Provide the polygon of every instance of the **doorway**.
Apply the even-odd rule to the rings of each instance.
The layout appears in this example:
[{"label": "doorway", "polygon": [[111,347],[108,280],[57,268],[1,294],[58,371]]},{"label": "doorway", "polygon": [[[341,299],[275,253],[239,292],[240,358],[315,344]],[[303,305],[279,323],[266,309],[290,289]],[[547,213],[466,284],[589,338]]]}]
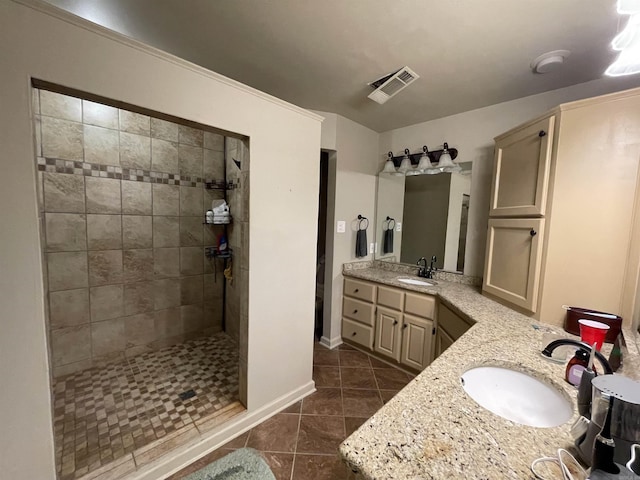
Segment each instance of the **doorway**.
[{"label": "doorway", "polygon": [[326,252],[327,200],[328,172],[329,158],[329,153],[321,150],[320,159],[320,181],[319,185],[317,237],[316,268],[316,286],[314,335],[316,340],[319,340],[323,332],[323,320],[324,288]]}]

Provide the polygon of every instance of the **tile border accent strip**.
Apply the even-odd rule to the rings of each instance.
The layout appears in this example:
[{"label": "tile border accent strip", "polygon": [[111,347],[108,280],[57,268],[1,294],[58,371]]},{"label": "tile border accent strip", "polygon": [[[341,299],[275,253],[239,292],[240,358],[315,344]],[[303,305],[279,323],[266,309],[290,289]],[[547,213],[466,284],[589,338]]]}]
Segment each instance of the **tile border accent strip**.
[{"label": "tile border accent strip", "polygon": [[204,186],[205,183],[216,183],[216,179],[210,178],[195,177],[131,168],[124,168],[119,166],[115,166],[66,160],[46,157],[37,157],[37,170],[42,172],[67,174],[96,177],[152,183],[184,186],[199,187]]}]

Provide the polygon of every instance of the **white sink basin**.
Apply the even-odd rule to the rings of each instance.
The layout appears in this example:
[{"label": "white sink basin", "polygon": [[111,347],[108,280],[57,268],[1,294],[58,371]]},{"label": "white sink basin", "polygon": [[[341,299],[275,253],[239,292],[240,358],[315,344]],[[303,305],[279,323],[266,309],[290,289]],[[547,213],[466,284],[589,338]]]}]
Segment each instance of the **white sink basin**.
[{"label": "white sink basin", "polygon": [[415,279],[411,278],[398,278],[397,280],[400,282],[412,285],[427,286],[432,286],[436,284],[435,282],[429,282]]},{"label": "white sink basin", "polygon": [[573,414],[573,407],[571,402],[557,389],[525,373],[507,368],[494,366],[484,366],[470,369],[462,375],[461,379],[465,392],[480,405],[495,414],[504,418],[520,424],[536,427],[552,427],[560,425],[569,421]]}]

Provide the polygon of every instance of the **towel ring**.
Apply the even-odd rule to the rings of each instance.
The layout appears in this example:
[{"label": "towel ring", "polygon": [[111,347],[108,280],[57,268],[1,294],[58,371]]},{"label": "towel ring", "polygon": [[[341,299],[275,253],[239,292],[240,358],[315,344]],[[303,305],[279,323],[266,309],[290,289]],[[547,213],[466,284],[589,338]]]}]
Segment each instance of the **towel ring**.
[{"label": "towel ring", "polygon": [[[386,230],[391,230],[394,228],[395,228],[396,223],[395,219],[391,218],[392,217],[387,216],[386,220],[387,226]],[[392,224],[391,222],[393,222],[393,226]]]},{"label": "towel ring", "polygon": [[[369,224],[369,220],[365,217],[361,215],[358,215],[358,221],[359,219],[358,226],[358,230],[365,230],[368,228]],[[366,224],[363,229],[362,226],[365,221],[366,221]]]}]

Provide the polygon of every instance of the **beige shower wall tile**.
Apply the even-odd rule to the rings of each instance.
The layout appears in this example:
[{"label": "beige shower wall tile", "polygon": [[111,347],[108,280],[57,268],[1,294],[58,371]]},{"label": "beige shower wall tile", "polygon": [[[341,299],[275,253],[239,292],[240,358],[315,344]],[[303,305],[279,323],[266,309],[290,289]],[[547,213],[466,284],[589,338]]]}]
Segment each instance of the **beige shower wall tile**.
[{"label": "beige shower wall tile", "polygon": [[146,248],[151,248],[153,245],[152,230],[152,216],[122,215],[122,230],[123,248],[127,249]]},{"label": "beige shower wall tile", "polygon": [[224,152],[205,149],[204,151],[203,168],[203,174],[204,178],[216,180],[217,182],[224,181],[225,177],[224,170]]},{"label": "beige shower wall tile", "polygon": [[51,329],[54,329],[89,323],[90,318],[89,301],[89,291],[86,287],[80,289],[68,290],[49,293],[49,319]]},{"label": "beige shower wall tile", "polygon": [[45,211],[50,212],[85,213],[85,178],[82,176],[57,173],[48,173],[44,172],[43,177],[44,203]]},{"label": "beige shower wall tile", "polygon": [[106,286],[94,287],[90,289],[91,321],[94,322],[120,317],[124,315],[123,285],[108,285]]},{"label": "beige shower wall tile", "polygon": [[178,124],[160,119],[151,117],[151,136],[154,138],[160,139],[172,142],[178,142],[179,136],[179,128]]},{"label": "beige shower wall tile", "polygon": [[122,248],[122,231],[121,226],[122,220],[122,215],[105,215],[89,214],[87,217],[87,241],[89,250],[113,250]]},{"label": "beige shower wall tile", "polygon": [[143,215],[152,215],[152,192],[150,183],[131,181],[123,181],[121,182],[122,200],[122,213],[126,214]]},{"label": "beige shower wall tile", "polygon": [[94,177],[86,177],[86,197],[87,213],[109,214],[121,214],[121,193],[120,180]]},{"label": "beige shower wall tile", "polygon": [[153,279],[153,270],[154,266],[153,255],[153,250],[149,249],[136,249],[132,250],[125,250],[123,253],[124,277],[125,283],[133,283]]},{"label": "beige shower wall tile", "polygon": [[49,117],[41,117],[42,146],[43,156],[51,158],[79,161],[83,161],[83,133],[82,124]]},{"label": "beige shower wall tile", "polygon": [[180,312],[180,307],[167,308],[169,309],[158,310],[154,312],[154,328],[158,338],[163,338],[172,337],[183,333],[183,327]]},{"label": "beige shower wall tile", "polygon": [[167,247],[175,247],[179,246],[179,217],[175,216],[153,216],[153,242],[154,248]]},{"label": "beige shower wall tile", "polygon": [[85,324],[76,326],[57,329],[50,332],[51,351],[53,364],[55,367],[91,358],[91,343],[90,324]]},{"label": "beige shower wall tile", "polygon": [[152,282],[142,282],[124,285],[124,311],[126,316],[153,311],[154,307],[153,284]]},{"label": "beige shower wall tile", "polygon": [[168,278],[170,279],[154,280],[154,310],[160,310],[180,306],[180,280],[177,278]]},{"label": "beige shower wall tile", "polygon": [[154,278],[163,278],[178,277],[180,274],[180,253],[179,248],[156,248],[154,251]]},{"label": "beige shower wall tile", "polygon": [[222,304],[222,297],[224,281],[224,278],[221,271],[217,275],[217,279],[215,274],[212,273],[203,275],[204,293],[204,301],[218,303]]},{"label": "beige shower wall tile", "polygon": [[203,219],[201,216],[191,217],[184,217],[180,217],[180,246],[203,246]]},{"label": "beige shower wall tile", "polygon": [[120,130],[129,133],[150,136],[150,117],[145,115],[140,114],[125,110],[120,109],[119,114]]},{"label": "beige shower wall tile", "polygon": [[120,163],[121,167],[150,170],[151,162],[150,137],[124,132],[120,132],[119,136],[120,148]]},{"label": "beige shower wall tile", "polygon": [[91,358],[88,358],[80,361],[58,366],[54,365],[53,370],[53,378],[59,378],[74,373],[91,368],[93,366],[93,362]]},{"label": "beige shower wall tile", "polygon": [[36,88],[32,88],[31,90],[32,106],[33,113],[38,115],[41,113],[40,108],[40,90]]},{"label": "beige shower wall tile", "polygon": [[153,199],[153,215],[178,215],[180,211],[180,187],[175,185],[155,184],[152,185]]},{"label": "beige shower wall tile", "polygon": [[94,286],[122,283],[123,277],[123,259],[122,250],[107,250],[103,251],[93,251],[88,253],[89,263],[89,285]]},{"label": "beige shower wall tile", "polygon": [[125,339],[124,322],[124,318],[118,318],[107,320],[91,324],[91,344],[93,357],[98,357],[114,353],[123,351],[126,343]]},{"label": "beige shower wall tile", "polygon": [[176,143],[154,138],[151,139],[151,169],[158,172],[179,174],[178,148],[178,144]]},{"label": "beige shower wall tile", "polygon": [[205,246],[212,246],[217,245],[217,239],[216,235],[220,235],[219,234],[224,231],[222,226],[215,226],[207,224],[202,225],[203,229],[203,239],[202,244]]},{"label": "beige shower wall tile", "polygon": [[54,117],[61,119],[70,120],[76,122],[82,122],[82,110],[81,99],[49,91],[45,90],[40,90],[40,110],[43,115]]},{"label": "beige shower wall tile", "polygon": [[224,152],[224,136],[216,133],[205,131],[204,134],[204,148],[221,152]]},{"label": "beige shower wall tile", "polygon": [[189,146],[180,144],[178,149],[179,159],[179,171],[180,175],[196,177],[202,177],[203,167],[203,149],[200,147]]},{"label": "beige shower wall tile", "polygon": [[180,269],[181,275],[197,275],[203,273],[203,263],[204,251],[202,247],[180,247]]},{"label": "beige shower wall tile", "polygon": [[48,252],[65,251],[81,251],[87,249],[87,240],[86,219],[85,214],[45,213],[46,229],[46,247]]},{"label": "beige shower wall tile", "polygon": [[203,187],[194,187],[180,186],[180,215],[185,216],[197,216],[202,214],[203,206]]},{"label": "beige shower wall tile", "polygon": [[88,125],[84,125],[84,162],[120,166],[119,153],[119,136],[117,131],[101,127]]},{"label": "beige shower wall tile", "polygon": [[184,332],[189,333],[196,332],[204,329],[205,327],[203,310],[203,306],[201,305],[184,305],[180,307],[181,316]]},{"label": "beige shower wall tile", "polygon": [[118,117],[118,109],[110,106],[86,100],[82,100],[82,105],[83,123],[116,130],[119,128]]},{"label": "beige shower wall tile", "polygon": [[124,330],[127,348],[148,344],[156,340],[154,315],[151,313],[143,313],[124,318]]},{"label": "beige shower wall tile", "polygon": [[181,283],[181,305],[199,304],[203,302],[203,275],[197,275],[193,276],[183,277],[180,279]]},{"label": "beige shower wall tile", "polygon": [[61,290],[69,290],[88,286],[87,279],[87,252],[60,252],[58,253],[51,253],[47,254],[47,264],[49,287],[50,292]]},{"label": "beige shower wall tile", "polygon": [[42,157],[43,153],[42,152],[42,129],[41,124],[42,124],[40,115],[34,115],[34,133],[35,149],[35,153],[37,157]]},{"label": "beige shower wall tile", "polygon": [[190,145],[199,147],[203,147],[204,136],[204,132],[200,130],[190,127],[182,125],[179,125],[179,140],[178,140],[180,144]]}]

